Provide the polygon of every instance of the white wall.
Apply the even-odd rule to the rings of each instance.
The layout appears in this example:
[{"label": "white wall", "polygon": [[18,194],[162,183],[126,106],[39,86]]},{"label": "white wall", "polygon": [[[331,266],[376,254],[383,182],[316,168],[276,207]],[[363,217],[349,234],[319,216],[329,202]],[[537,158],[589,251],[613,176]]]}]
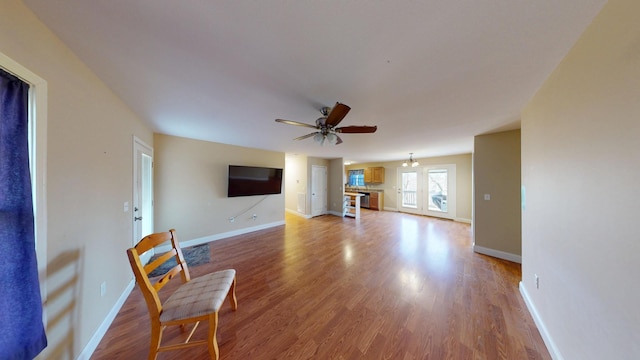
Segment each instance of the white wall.
[{"label": "white wall", "polygon": [[328,209],[329,213],[342,216],[344,191],[345,176],[344,171],[343,158],[338,158],[329,160],[328,177]]},{"label": "white wall", "polygon": [[[301,215],[306,215],[306,210],[307,177],[307,156],[296,154],[286,154],[285,159],[285,208],[289,211]],[[302,211],[298,212],[298,195],[302,193],[305,199],[302,204]]]},{"label": "white wall", "polygon": [[[640,82],[640,0],[610,0],[525,109],[522,116],[522,180],[526,190],[526,208],[522,211],[523,243],[523,277],[521,288],[555,359],[640,359],[640,238],[638,230],[640,194]],[[534,280],[536,273],[541,281],[538,290]]]},{"label": "white wall", "polygon": [[[285,168],[285,153],[248,148],[160,134],[154,134],[154,159],[155,231],[166,231],[175,227],[181,242],[202,239],[203,242],[250,230],[272,226],[284,223],[284,194],[227,198],[228,165],[263,166],[277,168]],[[235,217],[233,222],[228,221],[230,217]],[[253,214],[258,216],[253,220]]]},{"label": "white wall", "polygon": [[[311,211],[311,187],[312,169],[313,165],[323,166],[327,167],[327,212],[336,215],[341,215],[342,210],[343,178],[343,171],[342,158],[336,159],[325,159],[310,157],[298,154],[286,154],[285,183],[285,204],[286,210],[292,213],[306,217],[310,217]],[[304,204],[302,213],[297,210],[299,194],[304,197]]]},{"label": "white wall", "polygon": [[[40,357],[46,359],[76,359],[85,348],[133,277],[124,251],[132,244],[132,213],[123,211],[124,201],[132,202],[133,160],[133,135],[153,145],[152,133],[128,107],[118,98],[28,9],[19,0],[2,0],[0,4],[0,51],[48,82],[47,187],[48,224],[47,231],[47,285],[49,297],[45,308],[48,320],[47,333],[49,344]],[[100,286],[106,282],[106,296],[100,296]]]},{"label": "white wall", "polygon": [[[521,130],[508,131],[476,136],[474,140],[473,171],[474,197],[474,251],[521,263],[521,204],[520,200],[521,186]],[[490,200],[485,200],[484,195],[489,195]]]}]

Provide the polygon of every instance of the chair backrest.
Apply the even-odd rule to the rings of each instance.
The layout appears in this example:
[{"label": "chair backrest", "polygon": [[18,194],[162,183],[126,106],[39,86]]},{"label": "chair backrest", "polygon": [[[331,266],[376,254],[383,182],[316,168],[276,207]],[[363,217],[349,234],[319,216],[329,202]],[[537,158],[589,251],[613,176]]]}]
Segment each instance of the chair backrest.
[{"label": "chair backrest", "polygon": [[[146,236],[133,247],[127,250],[128,257],[138,285],[143,293],[151,317],[158,317],[162,312],[162,305],[158,293],[166,284],[178,274],[180,274],[183,282],[187,283],[190,279],[189,271],[177,239],[175,230],[172,229],[167,232],[156,233]],[[170,241],[171,249],[146,265],[141,262],[140,255],[167,242]],[[148,275],[171,258],[175,258],[177,264],[162,275],[152,279]]]}]

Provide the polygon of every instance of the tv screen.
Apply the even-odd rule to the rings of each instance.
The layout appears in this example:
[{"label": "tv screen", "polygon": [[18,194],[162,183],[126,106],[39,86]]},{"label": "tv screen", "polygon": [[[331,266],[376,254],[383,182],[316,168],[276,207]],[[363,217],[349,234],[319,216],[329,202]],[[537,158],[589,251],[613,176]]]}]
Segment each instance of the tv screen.
[{"label": "tv screen", "polygon": [[228,197],[249,196],[257,195],[280,194],[282,186],[282,179],[283,169],[262,167],[243,166],[233,165],[229,165],[228,180]]}]

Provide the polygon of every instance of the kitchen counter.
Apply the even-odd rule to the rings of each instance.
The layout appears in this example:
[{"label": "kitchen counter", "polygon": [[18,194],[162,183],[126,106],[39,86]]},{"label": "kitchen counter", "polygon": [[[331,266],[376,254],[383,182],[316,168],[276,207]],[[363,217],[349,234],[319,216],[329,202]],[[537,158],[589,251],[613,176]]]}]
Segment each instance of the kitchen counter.
[{"label": "kitchen counter", "polygon": [[356,193],[360,193],[367,194],[373,192],[377,192],[381,193],[385,191],[381,189],[360,189],[350,188],[346,188],[345,192]]},{"label": "kitchen counter", "polygon": [[364,196],[360,202],[361,207],[374,210],[382,210],[383,208],[384,190],[378,189],[364,189],[350,188],[346,188],[345,194],[359,194]]},{"label": "kitchen counter", "polygon": [[365,196],[364,194],[351,192],[344,192],[343,216],[353,217],[359,220],[360,216],[360,204],[361,198]]}]

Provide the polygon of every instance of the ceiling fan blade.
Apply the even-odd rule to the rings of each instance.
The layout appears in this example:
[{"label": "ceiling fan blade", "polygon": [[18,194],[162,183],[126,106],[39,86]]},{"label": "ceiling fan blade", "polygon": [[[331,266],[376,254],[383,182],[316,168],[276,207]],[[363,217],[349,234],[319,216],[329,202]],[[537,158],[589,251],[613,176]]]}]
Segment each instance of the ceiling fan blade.
[{"label": "ceiling fan blade", "polygon": [[319,133],[320,132],[315,132],[313,133],[312,133],[302,136],[292,139],[294,140],[302,140],[313,136]]},{"label": "ceiling fan blade", "polygon": [[377,126],[348,126],[344,127],[336,128],[335,131],[339,133],[372,133],[376,132],[377,128]]},{"label": "ceiling fan blade", "polygon": [[281,119],[277,119],[274,121],[286,124],[300,126],[312,128],[316,129],[317,127],[317,126],[309,124],[299,122],[295,121]]},{"label": "ceiling fan blade", "polygon": [[339,124],[346,115],[350,111],[350,107],[346,105],[337,102],[335,106],[331,110],[326,119],[325,124],[328,126],[333,127]]},{"label": "ceiling fan blade", "polygon": [[338,145],[342,143],[343,142],[341,138],[340,137],[336,135],[337,139],[336,144],[334,145]]}]

